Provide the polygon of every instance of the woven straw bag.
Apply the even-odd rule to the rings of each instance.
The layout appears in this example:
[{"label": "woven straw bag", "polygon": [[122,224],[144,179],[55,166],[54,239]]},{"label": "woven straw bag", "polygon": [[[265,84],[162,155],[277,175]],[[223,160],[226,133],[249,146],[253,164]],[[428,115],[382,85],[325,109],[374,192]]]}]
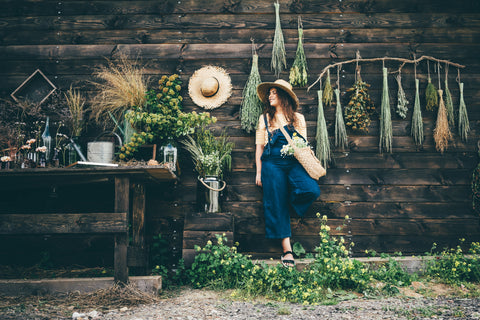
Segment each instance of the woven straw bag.
[{"label": "woven straw bag", "polygon": [[326,175],[326,170],[322,165],[320,161],[315,155],[310,147],[297,148],[293,143],[292,139],[283,127],[280,127],[281,131],[294,151],[294,156],[303,167],[310,176],[312,178],[316,180]]}]

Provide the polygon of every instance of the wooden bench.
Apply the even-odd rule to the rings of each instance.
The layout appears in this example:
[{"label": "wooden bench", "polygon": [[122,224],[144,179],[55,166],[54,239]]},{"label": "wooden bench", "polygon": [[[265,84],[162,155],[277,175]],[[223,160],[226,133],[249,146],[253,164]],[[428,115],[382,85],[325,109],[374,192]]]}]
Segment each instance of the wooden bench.
[{"label": "wooden bench", "polygon": [[114,256],[114,281],[128,283],[127,248],[128,219],[126,211],[120,213],[105,213],[65,214],[0,214],[0,235],[14,235],[27,234],[32,235],[61,234],[93,234],[112,235],[115,241]]}]

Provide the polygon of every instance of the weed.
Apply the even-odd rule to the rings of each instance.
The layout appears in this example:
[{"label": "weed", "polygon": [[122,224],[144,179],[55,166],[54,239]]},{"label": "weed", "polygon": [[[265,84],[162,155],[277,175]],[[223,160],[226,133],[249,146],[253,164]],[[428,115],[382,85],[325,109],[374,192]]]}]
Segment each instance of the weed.
[{"label": "weed", "polygon": [[291,311],[289,307],[285,306],[281,306],[281,308],[280,306],[277,312],[278,315],[290,315],[291,313]]}]

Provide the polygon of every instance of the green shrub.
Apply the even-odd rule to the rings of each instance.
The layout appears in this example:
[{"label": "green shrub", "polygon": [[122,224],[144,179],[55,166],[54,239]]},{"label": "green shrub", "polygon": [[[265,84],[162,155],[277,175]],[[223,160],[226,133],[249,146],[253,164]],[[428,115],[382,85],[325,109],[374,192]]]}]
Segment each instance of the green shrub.
[{"label": "green shrub", "polygon": [[[330,228],[327,224],[327,218],[325,215],[320,218],[320,214],[317,214],[321,222],[320,235],[321,239],[320,244],[315,250],[316,252],[314,262],[307,267],[306,272],[307,278],[312,284],[321,286],[325,288],[338,289],[352,289],[360,291],[366,288],[371,279],[367,269],[361,262],[349,258],[349,253],[351,248],[355,244],[352,242],[347,244],[343,237],[335,237],[330,234]],[[349,220],[348,215],[344,219]],[[338,230],[343,229],[340,226]]]},{"label": "green shrub", "polygon": [[406,271],[399,262],[392,258],[393,257],[388,257],[388,261],[377,268],[371,271],[372,277],[376,280],[381,281],[387,284],[395,286],[406,286],[411,284],[417,277],[415,274],[411,274]]},{"label": "green shrub", "polygon": [[227,240],[223,235],[216,235],[217,243],[213,244],[210,240],[204,248],[196,246],[197,254],[191,268],[188,272],[189,281],[195,288],[199,288],[208,286],[220,289],[226,289],[239,287],[251,273],[254,267],[253,262],[246,256],[237,252],[237,247],[229,247],[224,244]]},{"label": "green shrub", "polygon": [[468,251],[469,256],[465,255],[461,247],[465,239],[460,239],[460,244],[455,248],[445,249],[439,253],[435,254],[436,245],[435,243],[429,255],[433,258],[426,261],[426,266],[425,273],[428,277],[437,279],[449,284],[459,284],[463,282],[480,282],[480,260],[478,256],[480,253],[480,242],[472,242]]}]

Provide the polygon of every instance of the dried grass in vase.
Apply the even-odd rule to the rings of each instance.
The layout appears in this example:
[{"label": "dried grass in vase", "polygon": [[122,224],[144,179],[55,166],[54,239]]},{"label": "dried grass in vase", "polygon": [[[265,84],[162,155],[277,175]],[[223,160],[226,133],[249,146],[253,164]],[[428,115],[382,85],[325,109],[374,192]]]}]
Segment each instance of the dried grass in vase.
[{"label": "dried grass in vase", "polygon": [[103,82],[92,82],[99,91],[92,101],[92,115],[98,123],[107,124],[111,115],[118,120],[122,119],[124,112],[134,106],[143,106],[146,101],[146,96],[148,80],[144,74],[144,70],[128,60],[126,56],[122,55],[116,63],[109,61],[108,67],[102,67],[100,71],[95,74]]},{"label": "dried grass in vase", "polygon": [[85,112],[85,102],[86,102],[85,98],[81,95],[79,91],[74,89],[71,87],[65,94],[64,93],[70,116],[70,120],[69,118],[71,129],[71,133],[72,137],[79,137],[83,129],[84,119],[83,117]]}]

